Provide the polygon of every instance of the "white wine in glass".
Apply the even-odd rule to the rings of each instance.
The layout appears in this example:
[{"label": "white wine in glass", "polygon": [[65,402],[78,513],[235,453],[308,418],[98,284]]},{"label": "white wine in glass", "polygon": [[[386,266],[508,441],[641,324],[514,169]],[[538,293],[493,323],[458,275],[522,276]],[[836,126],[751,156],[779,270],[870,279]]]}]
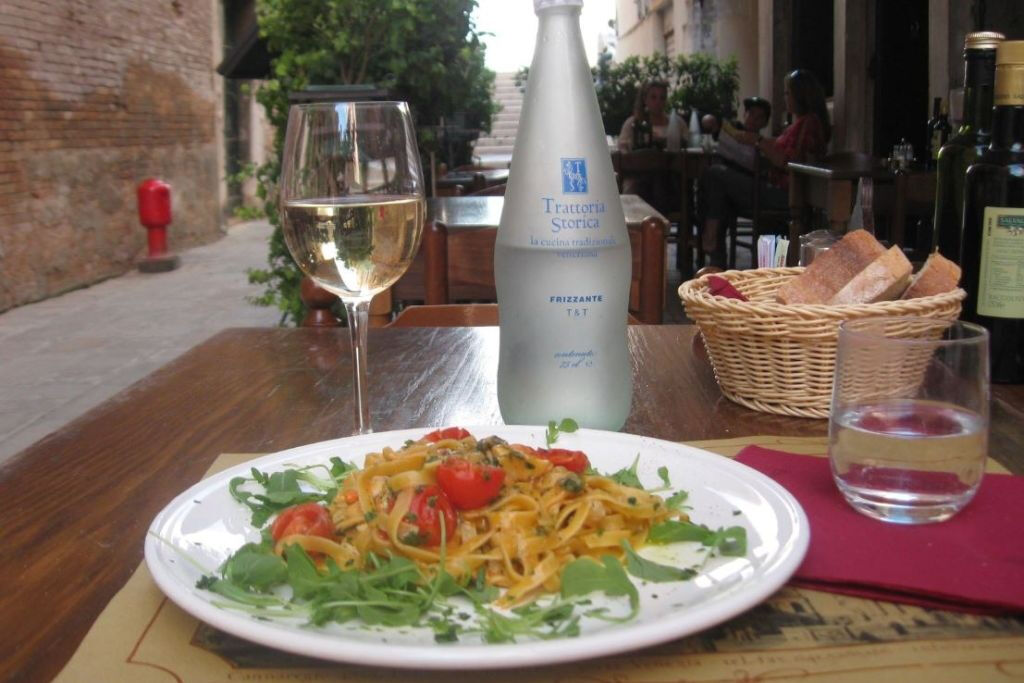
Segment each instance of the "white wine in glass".
[{"label": "white wine in glass", "polygon": [[407,105],[403,102],[335,102],[294,105],[290,112],[282,165],[281,204],[285,242],[299,267],[321,287],[339,296],[345,305],[352,344],[355,399],[355,433],[372,432],[366,389],[366,331],[370,299],[396,282],[408,268],[419,247],[426,210],[418,151]]}]

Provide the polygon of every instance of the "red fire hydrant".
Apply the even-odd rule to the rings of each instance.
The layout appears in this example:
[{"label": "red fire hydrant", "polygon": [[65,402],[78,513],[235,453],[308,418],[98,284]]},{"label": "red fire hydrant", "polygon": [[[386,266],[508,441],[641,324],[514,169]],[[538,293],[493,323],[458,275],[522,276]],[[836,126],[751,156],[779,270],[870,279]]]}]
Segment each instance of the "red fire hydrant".
[{"label": "red fire hydrant", "polygon": [[140,221],[147,230],[148,255],[139,261],[138,265],[140,272],[165,272],[173,269],[179,265],[178,256],[167,252],[167,227],[172,221],[170,185],[158,179],[151,178],[141,182],[137,189],[138,208]]}]

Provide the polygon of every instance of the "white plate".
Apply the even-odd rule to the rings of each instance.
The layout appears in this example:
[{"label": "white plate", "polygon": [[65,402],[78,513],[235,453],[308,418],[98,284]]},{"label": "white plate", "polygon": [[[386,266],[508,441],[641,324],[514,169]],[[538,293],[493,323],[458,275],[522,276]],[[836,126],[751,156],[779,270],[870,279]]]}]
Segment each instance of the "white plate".
[{"label": "white plate", "polygon": [[[656,469],[666,466],[674,490],[687,490],[692,520],[714,528],[741,525],[747,528],[748,550],[746,558],[714,558],[699,576],[687,582],[645,584],[633,578],[642,598],[639,617],[623,625],[583,618],[579,637],[551,640],[526,640],[512,644],[491,644],[465,638],[455,643],[437,645],[429,628],[368,628],[358,623],[311,628],[298,621],[268,621],[210,604],[219,597],[194,587],[203,572],[182,556],[182,551],[211,573],[243,543],[259,539],[249,520],[249,510],[231,499],[226,485],[233,476],[247,476],[251,467],[271,471],[328,461],[333,456],[361,464],[364,454],[423,436],[429,429],[415,429],[350,437],[286,450],[221,472],[193,486],[173,500],[153,521],[145,545],[146,562],[157,584],[170,599],[197,618],[228,633],[281,650],[329,660],[403,668],[452,669],[520,667],[604,656],[668,641],[712,627],[760,603],[781,587],[797,568],[805,555],[810,536],[807,518],[796,500],[783,487],[756,471],[719,455],[671,442],[623,434],[585,429],[558,437],[557,447],[585,450],[596,470],[609,473],[630,465],[639,453],[639,477],[647,488],[661,485]],[[654,561],[690,566],[702,559],[695,542],[646,549],[641,553]],[[478,438],[495,434],[509,441],[543,446],[544,427],[467,427]],[[609,602],[622,614],[623,599]]]}]

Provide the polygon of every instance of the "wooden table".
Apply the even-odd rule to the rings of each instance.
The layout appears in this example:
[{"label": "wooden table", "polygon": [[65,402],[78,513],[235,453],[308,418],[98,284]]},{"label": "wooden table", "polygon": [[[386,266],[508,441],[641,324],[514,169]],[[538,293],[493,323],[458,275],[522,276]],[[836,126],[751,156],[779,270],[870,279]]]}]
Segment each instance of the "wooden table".
[{"label": "wooden table", "polygon": [[[505,196],[464,196],[460,197],[436,197],[427,199],[427,223],[441,223],[449,233],[462,231],[498,228],[505,200]],[[427,301],[425,286],[425,259],[424,246],[420,250],[407,271],[391,290],[391,297],[396,300],[423,302]],[[652,216],[665,222],[665,217],[637,195],[624,194],[620,197],[628,230],[639,230],[644,220]]]},{"label": "wooden table", "polygon": [[[352,428],[350,357],[346,330],[265,328],[225,330],[13,458],[0,469],[0,527],[3,531],[3,560],[0,564],[0,680],[46,681],[61,669],[97,616],[142,560],[144,534],[154,516],[176,495],[200,479],[218,453],[267,452],[346,435]],[[501,424],[495,392],[498,337],[497,328],[408,328],[371,330],[369,343],[370,393],[376,430],[447,424]],[[723,398],[701,353],[694,348],[694,326],[630,326],[629,344],[634,372],[634,400],[625,431],[673,440],[688,440],[762,434],[821,436],[826,430],[825,422],[751,412]],[[992,441],[993,454],[1014,472],[1024,472],[1024,387],[1001,386],[994,391]]]},{"label": "wooden table", "polygon": [[[427,199],[427,220],[444,223],[449,229],[467,229],[487,227],[498,227],[505,200],[504,196],[473,196],[471,197],[437,197]],[[664,219],[663,215],[637,195],[625,194],[620,196],[627,226],[636,229],[648,215]]]},{"label": "wooden table", "polygon": [[904,229],[908,200],[923,201],[934,200],[934,172],[921,170],[897,173],[890,171],[881,160],[863,153],[839,153],[819,162],[789,163],[790,203],[791,218],[789,234],[789,252],[788,265],[796,265],[799,253],[799,236],[806,231],[807,214],[810,209],[824,209],[831,230],[840,233],[844,232],[850,220],[858,183],[865,178],[877,185],[892,185],[891,200],[882,203],[891,215],[890,242],[903,245]]},{"label": "wooden table", "polygon": [[482,168],[473,170],[469,169],[451,171],[438,178],[435,186],[442,188],[450,188],[460,184],[466,191],[474,191],[502,183],[506,183],[509,175],[509,169],[486,169]]}]

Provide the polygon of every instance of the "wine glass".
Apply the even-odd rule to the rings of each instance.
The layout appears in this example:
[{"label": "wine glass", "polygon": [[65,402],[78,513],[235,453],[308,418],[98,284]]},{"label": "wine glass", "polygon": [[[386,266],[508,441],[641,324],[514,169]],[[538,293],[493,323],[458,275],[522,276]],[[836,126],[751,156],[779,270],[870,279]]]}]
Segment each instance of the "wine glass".
[{"label": "wine glass", "polygon": [[371,297],[394,284],[408,268],[419,247],[426,209],[419,155],[408,106],[406,102],[331,102],[293,105],[290,109],[281,170],[280,203],[285,243],[299,267],[321,287],[339,296],[346,309],[352,349],[356,434],[372,432],[366,389],[366,357],[368,314]]}]

